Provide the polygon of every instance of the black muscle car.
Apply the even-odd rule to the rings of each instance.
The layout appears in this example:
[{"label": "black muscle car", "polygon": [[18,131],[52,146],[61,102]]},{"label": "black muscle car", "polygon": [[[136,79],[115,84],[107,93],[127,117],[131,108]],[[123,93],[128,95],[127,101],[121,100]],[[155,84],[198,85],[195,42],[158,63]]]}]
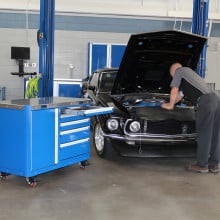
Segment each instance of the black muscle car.
[{"label": "black muscle car", "polygon": [[152,146],[151,152],[159,145],[161,146],[160,151],[171,146],[176,146],[184,144],[196,144],[195,115],[195,107],[188,101],[186,96],[179,104],[178,102],[173,111],[165,110],[160,107],[162,103],[169,100],[170,85],[171,79],[169,72],[171,64],[178,62],[195,70],[196,69],[200,54],[207,39],[203,37],[184,32],[170,30],[172,31],[165,31],[137,34],[131,36],[120,65],[118,69],[101,69],[93,73],[88,82],[87,94],[92,100],[95,105],[106,106],[110,106],[114,108],[114,112],[109,115],[98,116],[95,121],[93,128],[94,147],[99,156],[104,157],[113,148],[120,154],[126,156],[145,156],[150,151],[145,151],[145,146]]}]

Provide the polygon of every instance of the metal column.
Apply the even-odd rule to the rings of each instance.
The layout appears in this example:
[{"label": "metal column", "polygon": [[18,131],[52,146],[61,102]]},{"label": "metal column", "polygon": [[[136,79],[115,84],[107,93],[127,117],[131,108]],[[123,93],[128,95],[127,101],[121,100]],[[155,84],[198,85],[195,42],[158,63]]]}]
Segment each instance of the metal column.
[{"label": "metal column", "polygon": [[38,34],[39,46],[39,71],[42,75],[42,79],[40,80],[39,87],[39,96],[42,97],[48,97],[53,96],[53,90],[54,68],[54,34],[55,12],[55,0],[40,0],[40,29]]},{"label": "metal column", "polygon": [[[193,5],[193,10],[192,29],[192,33],[204,36],[207,36],[208,30],[207,26],[208,14],[208,10],[209,0],[194,0]],[[197,67],[197,72],[200,76],[204,78],[205,77],[206,63],[206,52],[207,46],[206,43],[200,56],[200,58]]]}]

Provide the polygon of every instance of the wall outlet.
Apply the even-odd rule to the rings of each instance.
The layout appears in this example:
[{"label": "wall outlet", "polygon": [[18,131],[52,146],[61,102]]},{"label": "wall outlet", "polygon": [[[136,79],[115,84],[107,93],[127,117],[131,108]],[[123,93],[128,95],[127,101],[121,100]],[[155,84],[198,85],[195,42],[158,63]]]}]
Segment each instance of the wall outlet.
[{"label": "wall outlet", "polygon": [[37,64],[36,63],[32,63],[32,67],[35,68],[37,67]]},{"label": "wall outlet", "polygon": [[29,67],[29,63],[24,63],[24,67],[27,67],[25,68]]},{"label": "wall outlet", "polygon": [[74,68],[74,65],[73,64],[69,64],[69,68],[72,69]]}]

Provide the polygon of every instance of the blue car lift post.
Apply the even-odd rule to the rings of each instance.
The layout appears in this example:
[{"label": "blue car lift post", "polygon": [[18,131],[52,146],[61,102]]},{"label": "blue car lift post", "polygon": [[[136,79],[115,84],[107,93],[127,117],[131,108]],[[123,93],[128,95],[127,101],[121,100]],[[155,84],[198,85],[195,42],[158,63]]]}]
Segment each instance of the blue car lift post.
[{"label": "blue car lift post", "polygon": [[40,174],[74,164],[79,163],[84,166],[86,161],[90,158],[90,118],[95,115],[112,113],[112,107],[101,107],[91,106],[90,100],[81,98],[53,97],[54,45],[54,0],[41,0],[40,17],[40,29],[38,33],[39,39],[39,71],[42,77],[40,81],[40,91],[39,98],[12,100],[8,100],[0,102],[0,119],[2,126],[0,126],[0,176],[4,181],[7,175],[11,174],[25,177],[29,186],[35,186],[37,181],[35,177]]},{"label": "blue car lift post", "polygon": [[[193,10],[192,29],[192,33],[204,36],[207,36],[208,29],[207,26],[208,16],[208,12],[209,0],[194,0],[193,3]],[[197,67],[197,73],[203,78],[205,77],[206,65],[206,51],[207,45],[205,45],[201,54],[200,57]]]},{"label": "blue car lift post", "polygon": [[40,80],[39,91],[39,96],[42,97],[49,97],[53,96],[53,91],[54,69],[54,39],[55,17],[55,0],[40,0],[40,27],[38,35],[39,47],[39,73],[41,73],[42,79]]}]

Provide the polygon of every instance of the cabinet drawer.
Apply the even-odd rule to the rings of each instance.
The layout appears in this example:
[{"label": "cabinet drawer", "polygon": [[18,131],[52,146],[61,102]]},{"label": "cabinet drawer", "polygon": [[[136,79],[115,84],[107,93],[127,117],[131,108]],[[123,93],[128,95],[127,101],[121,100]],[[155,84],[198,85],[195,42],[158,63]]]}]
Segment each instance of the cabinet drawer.
[{"label": "cabinet drawer", "polygon": [[66,122],[80,120],[88,118],[89,117],[84,116],[86,115],[82,115],[68,114],[61,114],[60,117],[60,122],[63,123],[61,122]]},{"label": "cabinet drawer", "polygon": [[83,139],[66,143],[60,145],[60,149],[59,156],[60,160],[66,159],[72,157],[84,154],[89,153],[90,149],[90,138],[86,138],[84,139]]},{"label": "cabinet drawer", "polygon": [[83,106],[79,107],[75,107],[63,109],[61,113],[61,122],[67,121],[70,120],[78,120],[84,117],[89,117],[99,115],[108,114],[113,112],[113,107],[109,107],[91,106]]},{"label": "cabinet drawer", "polygon": [[85,126],[87,127],[83,127],[69,130],[63,131],[60,132],[60,142],[61,144],[74,141],[90,137],[90,126]]},{"label": "cabinet drawer", "polygon": [[74,129],[87,126],[90,126],[90,119],[88,118],[86,118],[84,119],[72,121],[62,122],[60,124],[60,131],[62,131]]}]

